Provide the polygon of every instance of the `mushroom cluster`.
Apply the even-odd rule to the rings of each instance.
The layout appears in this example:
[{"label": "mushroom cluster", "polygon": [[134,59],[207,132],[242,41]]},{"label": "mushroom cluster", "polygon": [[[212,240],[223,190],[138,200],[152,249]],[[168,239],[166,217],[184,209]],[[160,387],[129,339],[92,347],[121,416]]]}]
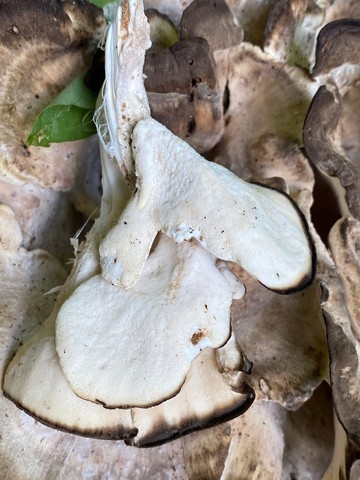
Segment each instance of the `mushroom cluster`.
[{"label": "mushroom cluster", "polygon": [[[4,3],[0,15],[7,26],[0,55],[7,67],[1,81],[0,166],[0,286],[1,370],[2,374],[0,466],[5,479],[119,478],[200,479],[358,479],[360,452],[358,357],[360,353],[359,300],[360,269],[359,144],[359,64],[360,9],[357,2],[297,0],[247,0],[209,1],[125,0],[113,6],[114,15],[107,26],[102,10],[82,0],[39,2],[15,3]],[[101,82],[104,63],[105,77],[94,118],[98,135],[75,141],[51,144],[48,148],[31,145],[26,140],[39,113],[80,73],[89,84]]]}]

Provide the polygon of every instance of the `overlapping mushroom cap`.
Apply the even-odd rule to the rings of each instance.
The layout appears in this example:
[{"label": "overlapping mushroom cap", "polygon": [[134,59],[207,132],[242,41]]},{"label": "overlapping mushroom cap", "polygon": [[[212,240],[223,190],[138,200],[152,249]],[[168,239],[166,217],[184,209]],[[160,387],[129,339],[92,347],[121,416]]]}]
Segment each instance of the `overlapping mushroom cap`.
[{"label": "overlapping mushroom cap", "polygon": [[[230,307],[232,298],[240,298],[244,292],[240,284],[224,264],[215,266],[215,257],[238,262],[269,287],[283,292],[305,286],[313,276],[312,250],[303,218],[293,202],[283,194],[257,185],[246,184],[225,169],[203,159],[185,143],[150,118],[142,78],[142,72],[148,32],[141,2],[133,1],[122,5],[110,30],[106,50],[108,56],[104,104],[99,114],[99,129],[103,143],[104,196],[100,218],[96,222],[65,286],[46,328],[34,342],[41,358],[55,358],[52,343],[53,323],[56,317],[56,347],[62,371],[74,393],[88,400],[111,407],[141,407],[155,405],[177,394],[187,377],[192,362],[204,348],[218,348],[226,343],[230,335]],[[11,386],[16,380],[16,368],[19,362],[15,358],[9,369],[4,389],[18,401],[32,396]],[[122,184],[122,170],[130,185],[135,171],[138,189],[119,216],[128,196]],[[36,378],[42,361],[37,360],[35,368],[21,375]],[[153,245],[156,236],[161,230],[172,238],[160,237],[157,244]],[[29,355],[31,348],[27,344],[19,355]],[[131,79],[136,81],[130,90],[124,89]],[[48,414],[46,422],[60,423]],[[124,272],[122,281],[118,279],[118,271]],[[118,438],[127,434],[120,428]],[[115,249],[115,254],[109,254],[109,249]],[[120,227],[111,228],[115,221]],[[66,420],[63,428],[70,428]],[[122,67],[127,58],[132,59]]]},{"label": "overlapping mushroom cap", "polygon": [[[166,366],[161,355],[156,356],[156,346],[151,343],[158,336],[161,347],[166,349],[169,354],[182,356],[183,362],[171,361],[172,371],[167,371],[169,382],[164,384],[162,377],[158,375],[159,392],[156,388],[150,389],[145,404],[159,403],[165,397],[175,394],[184,382],[191,360],[213,341],[215,346],[222,346],[230,336],[229,311],[232,297],[242,295],[242,288],[230,272],[222,274],[225,267],[219,269],[214,265],[215,258],[195,244],[186,244],[180,248],[170,240],[163,239],[155,249],[148,267],[150,274],[157,274],[159,281],[155,282],[144,277],[137,290],[129,292],[113,287],[96,275],[99,269],[98,250],[99,242],[117,218],[128,198],[127,188],[117,165],[107,153],[103,152],[104,193],[101,213],[81,250],[72,272],[62,290],[55,309],[42,330],[22,348],[9,367],[4,389],[10,397],[42,421],[66,430],[106,438],[123,438],[136,436],[137,427],[132,422],[133,413],[129,409],[119,412],[106,410],[100,405],[89,406],[88,402],[80,400],[69,387],[58,362],[54,339],[54,322],[60,309],[59,319],[60,331],[63,318],[71,319],[73,315],[66,312],[72,295],[83,297],[88,285],[93,298],[93,282],[102,281],[105,296],[111,295],[116,289],[114,304],[128,315],[125,303],[138,309],[137,301],[143,302],[142,307],[147,316],[154,307],[153,321],[149,323],[148,358],[156,362],[148,367],[155,374],[154,365]],[[161,442],[192,429],[202,427],[225,416],[234,415],[240,410],[248,407],[252,399],[251,389],[247,389],[244,381],[239,378],[237,392],[233,393],[219,372],[213,354],[207,354],[206,369],[202,375],[211,379],[209,385],[191,407],[194,388],[192,384],[201,380],[196,366],[193,380],[188,376],[181,393],[185,400],[175,400],[186,407],[180,415],[175,418],[171,415],[172,408],[165,409],[161,406],[158,413],[147,410],[137,415],[143,432],[138,439],[131,440],[136,444]],[[116,360],[122,361],[126,373],[128,357],[123,353],[132,351],[131,345],[117,327],[118,319],[114,311],[115,336],[107,329],[108,337],[107,341],[114,340],[116,344],[109,363],[109,368],[117,372]],[[117,404],[131,403],[142,404],[144,388],[148,386],[148,378],[140,378],[132,399],[124,398],[132,390],[118,382],[122,397],[115,400]],[[188,305],[187,325],[178,321],[178,327],[183,335],[170,334],[171,320],[176,321],[179,309],[184,310],[184,295],[194,298]],[[203,291],[199,296],[197,281],[200,267],[212,275],[213,291],[204,284]],[[162,308],[164,313],[165,337],[161,325],[156,324],[157,317]],[[125,338],[125,350],[118,355],[118,338]],[[105,402],[112,389],[107,382],[109,377],[105,375]],[[142,359],[138,354],[135,359],[137,373],[141,373]],[[145,18],[139,4],[132,3],[138,17]],[[44,363],[52,366],[47,377],[42,379]],[[168,425],[161,434],[155,427],[158,421]],[[193,321],[194,309],[201,310],[203,316]],[[103,318],[103,297],[99,304],[98,314]],[[121,324],[126,330],[131,327],[124,316]],[[58,383],[59,389],[52,390],[54,377]],[[69,407],[75,414],[69,417],[65,414]],[[169,255],[169,262],[163,263],[163,255]],[[133,376],[125,376],[135,387]],[[101,327],[102,321],[96,315],[96,323]],[[222,386],[216,394],[213,385]],[[48,402],[42,403],[43,394],[48,397]],[[140,327],[145,328],[144,322],[148,320],[143,317]],[[130,25],[125,23],[121,26],[125,31]],[[99,339],[93,336],[95,347]],[[60,350],[64,352],[60,336]],[[79,354],[77,341],[75,356]],[[222,317],[222,321],[216,322],[216,317]],[[137,341],[139,331],[134,331]],[[186,381],[190,382],[190,387],[185,387]],[[204,275],[204,282],[209,279]]]},{"label": "overlapping mushroom cap", "polygon": [[241,298],[245,292],[243,287],[229,271],[221,272],[215,265],[215,258],[195,243],[186,243],[179,246],[165,236],[161,236],[153,252],[149,257],[138,281],[134,287],[128,290],[110,284],[100,275],[95,276],[78,287],[62,306],[57,317],[56,342],[62,368],[72,388],[78,396],[110,407],[149,406],[159,403],[177,393],[184,381],[192,361],[206,347],[218,348],[228,340],[230,333],[229,315],[232,298]]},{"label": "overlapping mushroom cap", "polygon": [[[207,156],[247,178],[286,190],[307,218],[317,249],[317,278],[309,289],[288,298],[264,289],[253,276],[274,290],[293,290],[312,267],[308,236],[302,218],[287,196],[256,184],[248,185],[221,167],[203,159],[150,117],[143,85],[142,60],[148,42],[143,12],[137,1],[123,4],[122,14],[110,28],[107,47],[112,65],[117,65],[118,86],[107,82],[104,107],[100,112],[104,186],[101,214],[85,243],[79,245],[73,270],[60,294],[54,311],[35,337],[20,340],[24,343],[9,366],[4,385],[8,396],[41,421],[57,428],[89,436],[125,440],[131,445],[150,446],[243,413],[254,399],[253,388],[258,398],[246,415],[214,429],[188,436],[184,442],[185,461],[177,442],[154,452],[155,457],[173,454],[179,462],[171,474],[160,461],[155,472],[186,478],[229,479],[237,471],[246,476],[320,478],[329,462],[333,432],[330,423],[331,407],[327,385],[318,386],[326,375],[327,359],[321,309],[325,315],[335,409],[342,425],[336,423],[336,449],[325,479],[349,472],[356,479],[358,424],[354,406],[359,402],[357,371],[358,329],[357,306],[359,226],[357,221],[358,147],[355,120],[357,116],[356,55],[340,58],[341,38],[352,43],[357,31],[349,31],[349,21],[328,25],[315,48],[316,33],[329,21],[356,14],[356,3],[298,1],[256,2],[257,19],[250,17],[255,7],[247,2],[227,2],[244,29],[245,39],[260,44],[261,23],[270,10],[265,39],[265,53],[246,42],[214,55],[218,97],[224,99],[219,144]],[[290,283],[272,284],[275,268],[261,276],[270,256],[257,249],[259,238],[270,252],[277,251],[273,267],[293,257],[292,242],[286,239],[271,205],[283,205],[287,224],[303,238],[303,264]],[[339,210],[333,210],[329,223],[341,211],[348,216],[335,224],[328,241],[332,255],[315,231],[324,227],[311,203],[314,191],[317,209],[319,177],[332,187],[327,175],[335,175],[345,189]],[[78,439],[54,431],[53,440],[82,456],[88,447],[100,453],[92,471],[101,474],[114,449],[97,442]],[[160,356],[183,355],[190,350],[194,358],[170,366],[171,378],[151,392],[145,387],[155,379]],[[276,230],[276,236],[267,236],[255,213],[245,220],[230,207],[234,199],[248,200],[246,211],[255,206]],[[144,344],[149,368],[144,369],[146,383],[137,380],[133,398],[123,369],[130,365],[135,378],[139,375]],[[250,265],[240,249],[233,254],[243,227],[258,236],[251,243]],[[118,68],[127,57],[133,25],[141,30],[141,46],[125,69]],[[218,280],[226,301],[223,306],[205,285],[208,275]],[[248,286],[246,299],[233,302],[231,327],[228,309],[235,291],[242,288],[234,273]],[[10,440],[12,420],[21,415],[3,398],[9,416],[2,433]],[[40,224],[26,217],[19,224],[31,226],[25,240],[27,247],[36,243],[29,233],[38,234]],[[98,401],[113,406],[137,401],[144,390],[143,407],[105,409]],[[174,25],[179,25],[181,7],[175,2],[161,10],[173,14]],[[47,431],[32,424],[24,437],[37,439]],[[121,450],[125,465],[135,471],[134,452]],[[207,323],[210,302],[221,322]],[[253,277],[236,265],[215,261],[215,257],[240,262]],[[308,158],[326,175],[315,174],[315,189]],[[161,328],[169,340],[154,351]],[[115,478],[129,474],[108,461]],[[5,233],[4,240],[13,235],[20,239],[19,225]],[[205,304],[200,316],[191,319],[192,308]],[[301,129],[309,106],[304,131],[305,158],[302,148]],[[3,201],[11,201],[14,189],[2,192]],[[334,32],[342,32],[334,48],[330,48]],[[123,97],[133,84],[137,98]],[[251,375],[249,365],[241,351],[245,351],[254,363]],[[134,339],[136,347],[128,349],[124,337]],[[122,135],[107,126],[113,118]],[[152,479],[153,473],[147,468],[138,474]],[[182,297],[196,291],[184,308]],[[90,474],[82,461],[80,478]],[[114,376],[124,381],[113,390]],[[269,440],[258,443],[254,431]],[[21,479],[33,477],[35,472],[23,472]],[[343,60],[348,61],[348,69],[337,68]],[[314,97],[320,82],[328,83]],[[68,474],[73,456],[65,462]],[[315,65],[311,77],[305,71]],[[113,307],[103,314],[105,303]],[[35,476],[47,479],[43,470]],[[35,451],[45,452],[40,442]],[[116,94],[126,101],[117,104]],[[126,82],[132,74],[136,82]],[[336,58],[325,58],[333,52]]]},{"label": "overlapping mushroom cap", "polygon": [[[97,276],[80,285],[62,306],[57,317],[56,338],[57,350],[64,373],[75,392],[82,397],[111,406],[145,406],[157,404],[178,391],[189,369],[191,360],[206,346],[219,347],[229,338],[229,307],[233,290],[205,259],[211,257],[203,251],[204,247],[219,258],[237,261],[267,285],[280,291],[293,290],[311,281],[313,265],[310,244],[301,215],[290,200],[280,193],[257,186],[249,186],[221,167],[213,165],[199,157],[192,149],[151,118],[140,120],[140,116],[148,116],[146,105],[141,104],[143,89],[141,74],[144,55],[137,44],[137,59],[119,71],[107,68],[107,91],[116,91],[124,101],[114,111],[109,99],[104,98],[104,118],[117,117],[122,133],[118,138],[113,124],[105,133],[110,139],[109,145],[104,142],[105,152],[113,154],[129,179],[135,162],[137,191],[122,213],[117,226],[108,233],[103,229],[104,238],[100,246],[101,277]],[[123,6],[123,16],[114,23],[120,31],[120,60],[128,57],[133,49],[133,36],[142,23],[141,8],[136,3]],[[153,253],[147,258],[155,238],[161,230],[178,242],[195,238],[201,245],[194,241],[190,249],[160,240]],[[122,77],[130,74],[139,83],[140,95],[122,94],[124,85]],[[173,324],[176,312],[185,300],[189,312],[182,306],[182,322]],[[103,304],[108,304],[111,313],[99,324]],[[107,51],[119,41],[110,30]],[[166,356],[169,360],[166,380],[160,366]],[[88,302],[95,290],[99,296],[97,306]],[[208,190],[219,207],[214,211],[207,196]],[[249,227],[242,219],[247,211],[252,212]],[[260,256],[269,248],[273,251],[270,259]],[[266,222],[277,215],[277,224],[267,226]],[[127,117],[119,114],[135,112],[129,124]],[[246,247],[258,243],[258,249],[253,253]],[[135,18],[133,23],[127,22],[128,11]],[[135,125],[130,149],[131,123]],[[202,286],[198,279],[201,274],[207,283]],[[129,344],[138,342],[138,347],[129,349]],[[238,224],[239,235],[231,234]],[[206,286],[209,282],[215,289],[213,293]],[[112,161],[104,155],[104,164]],[[75,337],[72,331],[83,332]],[[143,37],[144,50],[148,43]],[[164,245],[173,245],[169,250]]]},{"label": "overlapping mushroom cap", "polygon": [[224,130],[224,103],[226,103],[226,77],[227,53],[229,48],[240,43],[243,37],[242,30],[225,1],[211,2],[200,0],[195,0],[182,13],[179,31],[179,39],[167,48],[154,52],[148,51],[145,58],[144,71],[146,76],[145,83],[152,116],[176,135],[185,140],[200,153],[210,150],[220,139]]}]

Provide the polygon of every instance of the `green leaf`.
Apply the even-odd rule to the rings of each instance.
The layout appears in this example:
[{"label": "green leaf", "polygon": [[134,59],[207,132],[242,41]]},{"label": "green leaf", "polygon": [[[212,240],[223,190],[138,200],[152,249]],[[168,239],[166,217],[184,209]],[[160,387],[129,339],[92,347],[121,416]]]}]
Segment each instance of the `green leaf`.
[{"label": "green leaf", "polygon": [[90,2],[101,8],[102,8],[107,5],[111,3],[115,3],[115,1],[113,0],[90,0]]},{"label": "green leaf", "polygon": [[87,138],[97,132],[93,119],[96,101],[96,95],[83,84],[84,74],[73,80],[48,107],[43,110],[39,115],[27,140],[28,145],[42,146],[47,147],[52,143],[64,142]]},{"label": "green leaf", "polygon": [[77,106],[81,108],[88,109],[94,109],[96,102],[96,94],[86,87],[83,81],[85,75],[83,74],[74,79],[59,95],[50,105],[72,105]]},{"label": "green leaf", "polygon": [[96,132],[96,128],[93,119],[94,110],[89,110],[73,105],[53,105],[45,109],[38,118],[28,139],[28,144],[39,146],[47,147],[52,143],[78,140],[88,137]]}]

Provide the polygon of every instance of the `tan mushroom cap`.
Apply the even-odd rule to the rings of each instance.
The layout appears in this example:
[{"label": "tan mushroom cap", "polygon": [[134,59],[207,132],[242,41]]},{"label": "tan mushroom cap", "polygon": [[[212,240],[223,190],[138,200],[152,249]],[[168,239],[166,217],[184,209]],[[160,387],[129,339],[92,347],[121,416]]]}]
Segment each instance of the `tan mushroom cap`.
[{"label": "tan mushroom cap", "polygon": [[[22,247],[22,236],[20,228],[13,211],[5,205],[0,205],[0,247],[1,283],[0,291],[2,308],[1,313],[2,328],[4,328],[4,335],[1,339],[2,353],[1,357],[4,363],[9,360],[23,339],[33,333],[39,324],[36,320],[39,309],[49,313],[53,307],[54,296],[44,296],[47,291],[63,282],[65,277],[65,272],[57,260],[43,250],[34,250],[29,252]],[[3,363],[2,368],[6,367]]]},{"label": "tan mushroom cap", "polygon": [[313,99],[306,117],[304,125],[304,147],[308,156],[315,165],[321,170],[328,175],[339,179],[342,186],[346,189],[347,203],[351,214],[360,219],[360,204],[358,198],[358,193],[360,186],[360,175],[357,166],[353,164],[347,156],[342,147],[341,141],[340,122],[342,110],[341,98],[335,89],[329,90],[325,85],[319,88]]},{"label": "tan mushroom cap", "polygon": [[351,330],[358,349],[360,344],[360,320],[359,316],[360,308],[360,264],[359,255],[360,233],[360,221],[354,218],[344,217],[337,222],[333,227],[329,236],[329,242],[330,248],[341,282],[344,293],[346,308],[351,324]]},{"label": "tan mushroom cap", "polygon": [[267,19],[270,11],[273,6],[274,2],[273,0],[256,0],[256,2],[247,0],[227,0],[226,2],[233,14],[244,31],[244,40],[254,45],[262,47],[264,38],[264,31]]},{"label": "tan mushroom cap", "polygon": [[[75,189],[68,192],[57,191],[52,188],[42,186],[39,182],[34,183],[16,184],[6,181],[6,177],[0,177],[0,202],[10,207],[14,212],[21,229],[23,239],[22,246],[28,250],[39,249],[44,249],[66,265],[74,253],[70,240],[83,227],[85,220],[79,211],[89,217],[94,218],[97,206],[100,200],[100,174],[100,161],[96,138],[79,142],[71,142],[78,144],[76,158],[71,157],[68,161],[73,163],[71,169],[74,175],[67,177],[68,187],[72,185]],[[60,171],[61,165],[57,165]]]},{"label": "tan mushroom cap", "polygon": [[259,478],[269,480],[276,478],[293,478],[310,479],[321,478],[330,461],[334,437],[332,418],[332,410],[329,387],[324,383],[314,393],[313,397],[297,411],[291,413],[275,402],[255,401],[249,410],[240,417],[218,427],[189,435],[183,439],[186,468],[190,479],[227,480],[234,478],[234,471],[237,478],[254,480]]},{"label": "tan mushroom cap", "polygon": [[313,76],[327,75],[332,70],[343,65],[358,65],[357,71],[359,75],[360,54],[357,47],[358,47],[360,32],[360,20],[355,18],[342,18],[344,19],[335,20],[329,23],[322,28],[317,38],[316,53],[316,62],[312,72]]},{"label": "tan mushroom cap", "polygon": [[0,163],[0,173],[7,181],[14,182],[38,181],[42,184],[60,190],[70,189],[76,169],[74,160],[80,148],[77,144],[63,144],[54,146],[49,149],[34,147],[25,148],[25,143],[37,116],[73,78],[90,66],[92,54],[105,27],[105,23],[100,9],[91,4],[80,1],[66,1],[52,0],[48,2],[20,0],[16,2],[7,2],[6,7],[1,9],[0,18],[3,26],[0,49],[0,60],[3,64],[3,73],[0,83],[0,108],[1,114],[0,137],[1,150]]},{"label": "tan mushroom cap", "polygon": [[216,89],[216,78],[214,68],[214,63],[208,43],[205,39],[197,37],[180,41],[168,48],[155,53],[147,54],[145,58],[144,69],[145,78],[144,82],[147,92],[158,93],[186,93],[190,95],[196,85],[203,82],[210,92]]},{"label": "tan mushroom cap", "polygon": [[194,2],[183,12],[180,29],[180,41],[166,50],[146,55],[144,69],[145,77],[145,86],[147,90],[152,117],[167,127],[176,135],[183,139],[199,152],[205,152],[214,147],[221,137],[224,128],[223,109],[225,81],[224,76],[225,67],[222,63],[229,48],[242,41],[242,31],[225,2],[209,2],[200,0]]},{"label": "tan mushroom cap", "polygon": [[334,406],[338,418],[349,438],[360,448],[359,422],[359,418],[357,414],[360,403],[360,391],[357,372],[358,370],[358,357],[355,347],[347,337],[344,332],[341,326],[335,324],[334,319],[329,314],[325,314],[330,360],[330,367],[331,383]]},{"label": "tan mushroom cap", "polygon": [[311,0],[281,0],[275,2],[269,13],[264,34],[264,50],[278,60],[291,65],[300,65],[308,69],[313,66],[315,59],[315,54],[316,34],[321,27],[324,17],[324,12],[325,6]]},{"label": "tan mushroom cap", "polygon": [[360,10],[358,2],[346,2],[342,0],[337,0],[327,7],[323,23],[324,27],[320,31],[317,38],[315,66],[312,71],[313,77],[321,84],[327,84],[330,90],[335,84],[341,95],[343,96],[353,87],[357,85],[360,77],[359,56],[357,48],[360,26],[359,20]]},{"label": "tan mushroom cap", "polygon": [[252,179],[252,167],[248,149],[262,137],[272,135],[280,138],[287,142],[294,142],[298,145],[302,145],[302,126],[312,97],[316,90],[316,84],[297,67],[292,67],[274,60],[270,55],[247,43],[243,43],[230,49],[228,56],[228,73],[229,105],[224,116],[226,126],[223,137],[211,153],[210,158],[246,180]]},{"label": "tan mushroom cap", "polygon": [[306,291],[296,293],[288,297],[281,297],[270,291],[262,291],[262,287],[244,272],[237,272],[242,281],[246,284],[247,292],[242,302],[234,302],[232,308],[232,321],[234,333],[242,349],[253,365],[248,381],[256,393],[257,399],[272,400],[291,410],[297,409],[310,398],[313,392],[322,381],[327,372],[328,358],[324,328],[322,324],[322,314],[319,302],[320,294],[320,287],[319,282],[315,282]]},{"label": "tan mushroom cap", "polygon": [[359,262],[357,253],[358,221],[352,218],[341,218],[333,227],[330,233],[329,242],[336,266],[329,264],[322,271],[323,288],[322,305],[326,325],[330,362],[330,376],[333,400],[336,416],[335,421],[336,435],[333,459],[323,480],[334,478],[338,475],[344,475],[347,471],[350,479],[355,480],[358,468],[356,460],[359,456],[360,448],[358,408],[360,399],[359,380],[358,374],[359,364],[359,354],[357,338],[358,325],[359,321],[358,312],[354,308],[358,299],[355,293],[359,283]]},{"label": "tan mushroom cap", "polygon": [[241,42],[243,38],[243,32],[236,19],[229,8],[227,4],[224,0],[220,0],[216,2],[210,2],[206,0],[194,0],[184,11],[182,15],[180,28],[181,34],[181,39],[199,37],[207,40],[212,51],[228,48]]},{"label": "tan mushroom cap", "polygon": [[326,323],[330,358],[330,372],[335,411],[350,441],[360,448],[359,419],[357,413],[360,400],[360,390],[358,377],[359,365],[359,309],[357,305],[359,300],[358,292],[360,277],[360,269],[358,252],[359,232],[359,221],[353,218],[345,218],[339,220],[332,228],[329,238],[330,249],[334,259],[338,276],[335,282],[330,276],[330,282],[325,276],[324,283],[326,287],[323,306]]},{"label": "tan mushroom cap", "polygon": [[64,264],[66,263],[73,254],[69,239],[79,227],[82,222],[70,202],[68,196],[56,191],[42,187],[38,184],[26,184],[22,186],[12,184],[0,181],[0,201],[10,207],[14,211],[16,219],[20,226],[22,235],[22,246],[28,250],[41,248],[47,251]]},{"label": "tan mushroom cap", "polygon": [[167,127],[176,135],[182,138],[199,152],[203,152],[209,150],[218,142],[222,135],[224,126],[223,115],[222,93],[217,82],[215,62],[207,40],[196,37],[182,40],[171,47],[156,53],[146,55],[144,67],[145,83],[152,117]]},{"label": "tan mushroom cap", "polygon": [[334,76],[339,80],[346,75],[345,70],[350,73],[349,65],[345,68],[341,67],[338,72],[334,71],[332,75],[328,75],[332,69],[347,63],[356,63],[356,36],[354,28],[360,12],[359,4],[355,1],[337,0],[332,1],[292,0],[279,0],[273,4],[269,12],[264,33],[264,50],[275,58],[291,65],[300,65],[309,70],[313,70],[313,74],[322,78],[330,78]]}]

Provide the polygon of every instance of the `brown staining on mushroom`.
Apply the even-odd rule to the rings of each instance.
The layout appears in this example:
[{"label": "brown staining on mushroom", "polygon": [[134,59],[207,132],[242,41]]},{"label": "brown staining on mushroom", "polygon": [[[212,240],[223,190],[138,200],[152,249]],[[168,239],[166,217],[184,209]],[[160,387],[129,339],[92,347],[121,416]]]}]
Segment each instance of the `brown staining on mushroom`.
[{"label": "brown staining on mushroom", "polygon": [[[197,345],[206,334],[206,333],[205,329],[201,328],[199,328],[196,332],[195,331],[191,337],[191,342],[194,346]],[[206,306],[205,305],[205,310],[207,310]]]},{"label": "brown staining on mushroom", "polygon": [[130,1],[126,0],[121,4],[122,11],[121,22],[121,30],[122,32],[126,32],[129,30],[129,26],[131,19],[130,9],[129,2]]}]

